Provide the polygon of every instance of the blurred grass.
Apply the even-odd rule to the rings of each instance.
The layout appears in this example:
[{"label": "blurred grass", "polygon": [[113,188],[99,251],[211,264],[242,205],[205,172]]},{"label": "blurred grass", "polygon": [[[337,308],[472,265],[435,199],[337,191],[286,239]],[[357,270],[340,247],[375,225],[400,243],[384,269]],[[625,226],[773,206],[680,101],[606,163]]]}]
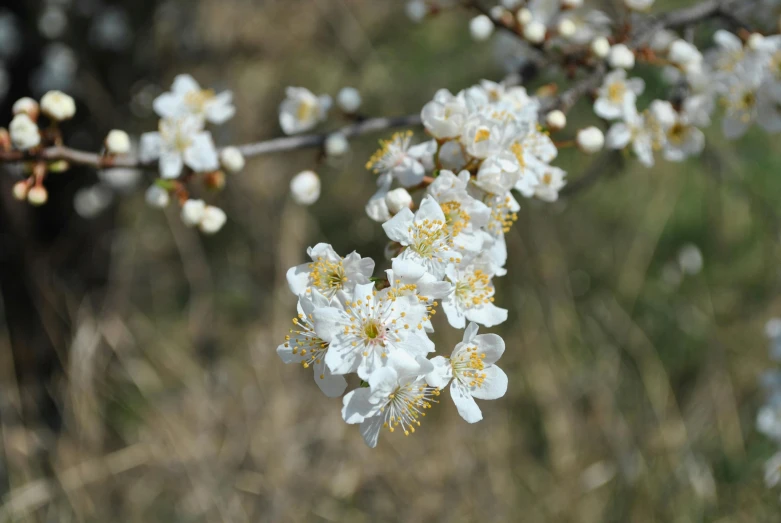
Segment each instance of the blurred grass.
[{"label": "blurred grass", "polygon": [[[12,521],[309,521],[740,522],[773,522],[781,520],[778,496],[762,484],[762,463],[774,450],[752,427],[761,398],[757,385],[759,373],[770,366],[762,333],[765,319],[781,312],[778,290],[780,163],[776,139],[754,131],[738,143],[726,143],[713,128],[704,158],[646,169],[629,159],[604,174],[595,186],[555,205],[524,201],[517,225],[508,236],[509,273],[500,283],[496,302],[510,310],[509,322],[494,330],[505,338],[508,349],[500,363],[512,380],[506,398],[481,404],[485,420],[476,425],[464,424],[447,398],[412,438],[383,434],[378,449],[366,449],[356,428],[340,421],[340,402],[322,397],[307,371],[280,363],[274,351],[296,309],[283,277],[287,268],[304,260],[306,246],[322,241],[382,260],[383,230],[364,216],[363,205],[374,190],[373,176],[362,169],[379,136],[356,141],[348,158],[316,164],[324,185],[322,199],[310,208],[296,207],[286,195],[290,176],[319,162],[314,151],[256,159],[213,200],[227,209],[231,221],[221,235],[204,238],[181,226],[176,216],[146,209],[139,194],[121,206],[121,226],[114,238],[114,276],[106,306],[98,310],[76,303],[72,320],[81,330],[72,348],[67,429],[56,444],[60,486],[37,480],[41,472],[30,469],[30,434],[2,433],[13,490],[4,509]],[[367,114],[394,115],[416,112],[441,86],[455,92],[482,79],[502,77],[490,46],[469,42],[465,12],[454,11],[417,27],[405,21],[398,2],[347,0],[257,4],[238,0],[204,0],[194,5],[192,29],[218,58],[187,65],[202,84],[234,89],[240,114],[217,137],[222,144],[278,135],[276,108],[288,84],[334,94],[345,84],[361,89]],[[705,258],[702,273],[670,280],[679,250],[686,244],[697,244]],[[446,354],[461,337],[436,317],[438,349]],[[583,169],[583,157],[566,151],[559,160],[574,180]],[[591,118],[584,103],[569,124],[573,130]],[[187,61],[172,55],[168,81]],[[177,37],[160,28],[160,50]]]}]

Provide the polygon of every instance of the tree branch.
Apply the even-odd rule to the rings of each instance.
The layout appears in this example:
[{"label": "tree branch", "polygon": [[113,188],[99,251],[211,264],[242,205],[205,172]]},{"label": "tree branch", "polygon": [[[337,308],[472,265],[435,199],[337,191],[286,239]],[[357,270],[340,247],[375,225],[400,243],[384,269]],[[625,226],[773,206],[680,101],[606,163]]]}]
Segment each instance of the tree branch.
[{"label": "tree branch", "polygon": [[[396,128],[417,126],[421,124],[420,116],[416,114],[407,116],[371,118],[345,126],[328,133],[291,136],[237,146],[245,157],[253,157],[268,154],[322,146],[329,135],[335,133],[341,133],[347,138],[353,138],[367,134]],[[144,164],[136,156],[107,156],[73,149],[63,146],[54,146],[30,153],[23,151],[0,151],[0,162],[11,163],[25,161],[53,161],[64,160],[74,164],[84,165],[99,169],[122,168],[142,168],[153,167],[156,163]]]}]

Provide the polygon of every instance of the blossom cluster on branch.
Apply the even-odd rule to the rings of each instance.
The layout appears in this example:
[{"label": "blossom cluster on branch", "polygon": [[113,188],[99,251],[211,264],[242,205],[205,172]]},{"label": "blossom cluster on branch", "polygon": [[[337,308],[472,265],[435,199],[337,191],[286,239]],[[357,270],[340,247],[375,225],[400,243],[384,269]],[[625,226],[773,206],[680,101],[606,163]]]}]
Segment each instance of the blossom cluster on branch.
[{"label": "blossom cluster on branch", "polygon": [[[166,207],[173,198],[180,206],[183,223],[207,233],[217,232],[227,221],[226,212],[192,195],[196,182],[208,189],[222,189],[227,173],[242,171],[247,156],[318,146],[326,156],[343,156],[354,136],[397,127],[406,128],[385,138],[365,166],[376,177],[377,189],[364,208],[369,218],[381,224],[388,238],[385,253],[391,267],[375,277],[376,262],[354,252],[342,258],[329,244],[319,243],[307,251],[311,261],[288,270],[288,283],[299,304],[292,330],[277,350],[283,361],[313,369],[315,382],[328,397],[343,396],[344,422],[358,424],[366,443],[375,447],[382,427],[411,434],[447,387],[460,415],[471,424],[483,418],[475,399],[497,399],[507,392],[507,375],[496,365],[506,345],[498,335],[476,332],[506,322],[509,311],[494,304],[495,281],[507,272],[506,234],[511,230],[522,200],[556,201],[567,188],[567,173],[555,164],[561,149],[571,147],[588,156],[606,149],[626,151],[650,168],[659,160],[680,162],[703,152],[706,129],[718,116],[727,139],[739,138],[754,124],[769,132],[781,132],[781,39],[777,29],[749,30],[746,18],[778,20],[778,4],[772,1],[708,0],[658,15],[648,14],[654,0],[626,0],[615,18],[579,0],[505,0],[489,8],[477,0],[412,0],[405,5],[408,16],[419,22],[450,8],[468,7],[476,15],[467,23],[473,40],[483,42],[497,35],[496,46],[513,74],[501,82],[486,80],[456,93],[442,87],[417,114],[400,118],[367,118],[357,112],[362,103],[360,92],[346,86],[333,98],[302,87],[288,87],[279,109],[279,127],[286,136],[265,142],[217,148],[207,126],[224,124],[236,114],[231,93],[202,89],[190,75],[177,76],[170,90],[154,100],[153,108],[160,118],[158,130],[141,135],[136,158],[128,134],[115,129],[106,137],[104,151],[94,154],[65,148],[60,123],[75,115],[75,100],[60,92],[50,92],[39,103],[28,98],[17,101],[8,131],[0,131],[0,161],[22,162],[29,174],[13,188],[16,198],[38,205],[46,203],[45,177],[76,162],[102,169],[123,168],[156,169],[159,175],[145,195],[153,207]],[[291,179],[291,197],[302,206],[316,203],[322,184],[316,172],[307,169]],[[433,340],[435,316],[440,310],[451,328],[464,330],[461,343],[441,354]],[[594,122],[574,131],[568,129],[568,113],[581,98],[589,98]],[[645,101],[647,71],[655,70],[668,88],[667,97]],[[349,125],[323,134],[306,134],[326,122],[335,104]],[[568,79],[531,88],[537,76],[553,72]],[[700,33],[697,26],[716,17],[727,27]],[[422,124],[426,137],[407,129]]]}]

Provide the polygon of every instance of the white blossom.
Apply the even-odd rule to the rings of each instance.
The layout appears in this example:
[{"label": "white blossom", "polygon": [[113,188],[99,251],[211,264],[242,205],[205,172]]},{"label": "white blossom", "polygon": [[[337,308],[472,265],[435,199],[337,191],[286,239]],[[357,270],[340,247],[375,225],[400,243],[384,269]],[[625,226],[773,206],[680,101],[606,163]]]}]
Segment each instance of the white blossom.
[{"label": "white blossom", "polygon": [[611,48],[610,44],[607,38],[601,36],[594,39],[591,43],[590,48],[592,53],[599,58],[605,58],[609,55]]},{"label": "white blossom", "polygon": [[193,227],[198,225],[204,217],[204,213],[206,209],[206,205],[204,201],[199,199],[189,199],[182,204],[181,215],[182,222],[189,227]]},{"label": "white blossom", "polygon": [[317,96],[307,89],[302,87],[288,87],[286,91],[286,98],[280,106],[279,113],[280,126],[285,134],[294,134],[310,130],[319,123],[325,120],[332,103],[330,96],[326,95]]},{"label": "white blossom", "polygon": [[325,359],[326,364],[335,375],[356,372],[361,379],[367,380],[375,370],[387,364],[389,356],[400,352],[415,357],[423,357],[435,349],[422,325],[428,318],[427,307],[414,295],[401,295],[390,287],[377,292],[373,283],[355,285],[353,297],[345,299],[342,307],[328,307],[316,309],[313,313],[314,330],[322,340],[330,344]]},{"label": "white blossom", "polygon": [[454,239],[448,229],[445,216],[441,207],[432,197],[425,197],[421,203],[418,211],[414,213],[408,209],[403,209],[392,218],[383,224],[383,228],[390,239],[399,243],[405,248],[399,256],[401,260],[411,261],[419,264],[436,277],[441,279],[445,273],[446,266],[451,263],[460,263],[462,255],[455,246]]},{"label": "white blossom", "polygon": [[450,264],[446,270],[446,278],[453,286],[452,292],[442,300],[442,307],[451,326],[459,329],[464,327],[467,320],[489,327],[503,323],[507,318],[508,310],[494,306],[494,286],[492,282],[493,274],[490,267],[479,265],[471,265],[464,267],[460,267]]},{"label": "white blossom", "polygon": [[566,127],[567,121],[566,115],[562,111],[558,110],[553,110],[546,115],[546,123],[550,129],[555,130],[560,130]]},{"label": "white blossom", "polygon": [[39,114],[40,110],[39,104],[33,99],[29,97],[24,97],[19,99],[12,105],[12,115],[25,114],[33,120],[36,120]]},{"label": "white blossom", "polygon": [[496,334],[477,335],[478,327],[475,323],[470,323],[466,329],[461,343],[457,344],[449,358],[438,356],[430,360],[435,369],[426,375],[425,380],[430,386],[442,389],[450,383],[450,395],[461,417],[469,423],[474,423],[482,419],[482,412],[474,399],[489,400],[501,398],[506,393],[508,382],[507,375],[495,364],[505,351],[505,342]]},{"label": "white blossom", "polygon": [[432,370],[431,363],[421,358],[414,358],[403,353],[392,353],[387,358],[387,366],[375,370],[368,378],[369,387],[353,390],[343,398],[342,417],[349,424],[360,424],[360,432],[369,447],[376,447],[381,429],[386,427],[391,433],[398,429],[406,435],[414,433],[416,427],[420,427],[420,419],[439,395],[439,389],[427,386],[423,376]]},{"label": "white blossom", "polygon": [[342,133],[336,132],[327,136],[324,143],[324,149],[327,156],[334,157],[344,155],[349,149],[349,143],[346,137]]},{"label": "white blossom", "polygon": [[166,92],[157,97],[153,103],[154,110],[161,118],[172,119],[193,116],[207,122],[219,125],[224,123],[233,117],[236,111],[232,102],[233,96],[231,92],[227,91],[217,94],[212,90],[204,90],[192,76],[185,74],[175,76],[170,92]]},{"label": "white blossom", "polygon": [[313,322],[313,312],[317,309],[331,306],[331,301],[316,290],[312,290],[309,294],[300,294],[297,309],[298,314],[292,321],[293,327],[285,338],[285,342],[277,347],[276,352],[285,364],[293,363],[300,364],[304,369],[313,367],[314,380],[322,392],[328,397],[341,397],[348,384],[343,376],[333,375],[325,362],[325,357],[329,344],[321,339],[315,332]]},{"label": "white blossom", "polygon": [[532,43],[537,44],[542,43],[545,39],[547,30],[544,24],[536,20],[532,20],[523,27],[523,35],[525,39]]},{"label": "white blossom", "polygon": [[198,224],[200,231],[206,234],[214,234],[220,230],[223,227],[227,220],[226,213],[221,209],[215,206],[207,205],[204,210],[201,219]]},{"label": "white blossom", "polygon": [[140,147],[140,158],[143,163],[149,163],[158,159],[161,177],[168,179],[179,177],[185,165],[195,172],[210,172],[219,168],[218,155],[210,133],[202,130],[202,121],[194,116],[185,116],[180,118],[160,120],[158,132],[145,133],[141,136]]},{"label": "white blossom", "polygon": [[330,299],[339,291],[350,293],[357,284],[368,284],[374,269],[374,260],[367,258],[362,258],[358,253],[353,252],[343,258],[334,251],[330,244],[320,243],[307,249],[307,254],[313,261],[293,267],[287,271],[286,278],[292,293],[298,296],[310,292],[313,288]]},{"label": "white blossom", "polygon": [[644,91],[645,83],[642,79],[638,78],[627,79],[625,70],[621,69],[617,69],[606,75],[602,85],[597,92],[597,98],[594,104],[594,110],[597,115],[608,120],[618,119],[623,116],[625,106],[628,104],[634,104],[638,96]]}]

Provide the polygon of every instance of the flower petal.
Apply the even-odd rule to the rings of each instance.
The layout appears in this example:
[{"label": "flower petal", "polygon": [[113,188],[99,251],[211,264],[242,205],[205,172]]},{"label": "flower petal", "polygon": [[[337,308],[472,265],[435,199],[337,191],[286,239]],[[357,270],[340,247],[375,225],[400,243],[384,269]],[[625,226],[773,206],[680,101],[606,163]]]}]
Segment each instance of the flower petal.
[{"label": "flower petal", "polygon": [[459,413],[463,419],[469,423],[474,423],[482,420],[482,412],[467,388],[461,385],[456,381],[452,381],[450,388],[450,393]]}]

